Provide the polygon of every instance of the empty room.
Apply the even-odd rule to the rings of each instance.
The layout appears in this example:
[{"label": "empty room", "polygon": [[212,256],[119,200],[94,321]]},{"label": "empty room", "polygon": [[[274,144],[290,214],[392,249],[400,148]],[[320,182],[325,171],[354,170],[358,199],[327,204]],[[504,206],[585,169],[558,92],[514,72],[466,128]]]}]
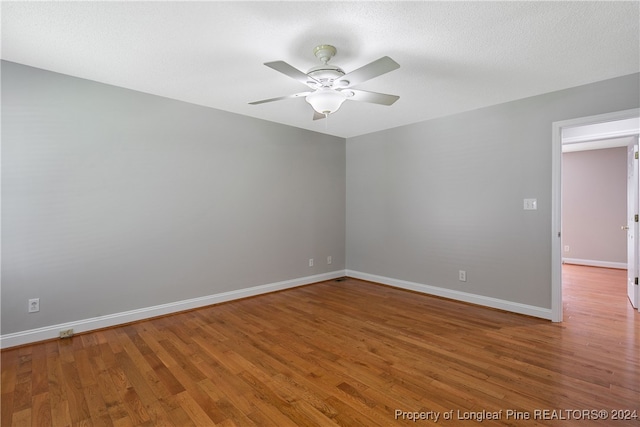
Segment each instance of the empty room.
[{"label": "empty room", "polygon": [[549,2],[131,1],[1,2],[1,227],[0,326],[1,426],[381,426],[404,425],[495,426],[640,426],[639,200],[638,139],[640,132],[640,1]]}]

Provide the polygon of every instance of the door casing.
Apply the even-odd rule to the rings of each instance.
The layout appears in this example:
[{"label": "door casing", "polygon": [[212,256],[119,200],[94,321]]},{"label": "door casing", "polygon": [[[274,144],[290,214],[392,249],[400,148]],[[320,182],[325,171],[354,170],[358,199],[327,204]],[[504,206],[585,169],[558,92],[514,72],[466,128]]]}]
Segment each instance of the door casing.
[{"label": "door casing", "polygon": [[[563,129],[635,118],[640,117],[640,108],[633,109],[555,122],[552,123],[552,197],[551,258],[552,291],[551,296],[551,319],[554,323],[563,321],[562,300],[562,254],[561,250],[562,212],[562,194],[561,190],[562,184],[562,133]],[[637,129],[626,136],[637,135],[640,130]]]}]

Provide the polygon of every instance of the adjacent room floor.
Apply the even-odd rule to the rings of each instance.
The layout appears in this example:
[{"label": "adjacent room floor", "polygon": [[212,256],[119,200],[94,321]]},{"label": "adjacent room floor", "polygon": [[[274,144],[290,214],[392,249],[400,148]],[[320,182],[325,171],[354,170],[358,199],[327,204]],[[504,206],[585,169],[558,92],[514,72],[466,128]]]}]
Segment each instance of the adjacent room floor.
[{"label": "adjacent room floor", "polygon": [[640,426],[640,329],[640,314],[632,309],[626,297],[626,271],[567,265],[563,267],[564,295],[564,323],[555,324],[548,321],[452,301],[352,279],[315,284],[77,336],[2,351],[2,426],[54,425],[154,426],[158,425],[293,426],[375,426],[431,424],[458,426],[494,425],[543,426]]}]

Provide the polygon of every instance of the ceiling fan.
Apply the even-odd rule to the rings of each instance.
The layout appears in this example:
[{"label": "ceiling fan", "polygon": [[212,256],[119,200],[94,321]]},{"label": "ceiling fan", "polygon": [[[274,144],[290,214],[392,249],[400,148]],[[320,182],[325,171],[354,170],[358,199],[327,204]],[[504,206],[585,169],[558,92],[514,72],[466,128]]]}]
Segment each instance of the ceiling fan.
[{"label": "ceiling fan", "polygon": [[396,62],[387,56],[381,58],[346,74],[340,67],[327,63],[337,53],[337,49],[330,45],[319,45],[314,48],[313,53],[323,64],[313,67],[306,74],[283,61],[266,62],[265,65],[290,77],[308,86],[312,90],[291,95],[251,102],[249,104],[254,105],[287,99],[303,97],[314,109],[314,120],[325,118],[337,111],[345,100],[350,100],[366,102],[384,105],[391,105],[398,100],[399,96],[367,91],[353,88],[353,86],[401,67]]}]

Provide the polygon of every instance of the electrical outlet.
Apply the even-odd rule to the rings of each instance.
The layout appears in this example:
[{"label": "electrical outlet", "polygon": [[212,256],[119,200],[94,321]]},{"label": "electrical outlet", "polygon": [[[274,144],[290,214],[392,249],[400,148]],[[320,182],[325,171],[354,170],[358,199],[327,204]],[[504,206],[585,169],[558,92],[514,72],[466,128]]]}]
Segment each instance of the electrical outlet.
[{"label": "electrical outlet", "polygon": [[463,270],[459,270],[459,281],[464,282],[468,281],[467,280],[466,273],[467,272]]},{"label": "electrical outlet", "polygon": [[312,258],[310,259],[309,260],[309,267],[313,267],[314,265],[314,259]]},{"label": "electrical outlet", "polygon": [[74,333],[73,329],[68,329],[64,330],[61,330],[59,333],[59,337],[62,338],[69,338],[73,336],[74,334]]},{"label": "electrical outlet", "polygon": [[327,256],[327,264],[332,264],[332,256]]},{"label": "electrical outlet", "polygon": [[39,312],[39,298],[28,299],[28,312],[31,313]]},{"label": "electrical outlet", "polygon": [[565,245],[564,248],[564,252],[568,252],[570,251],[570,247],[569,245]]}]

